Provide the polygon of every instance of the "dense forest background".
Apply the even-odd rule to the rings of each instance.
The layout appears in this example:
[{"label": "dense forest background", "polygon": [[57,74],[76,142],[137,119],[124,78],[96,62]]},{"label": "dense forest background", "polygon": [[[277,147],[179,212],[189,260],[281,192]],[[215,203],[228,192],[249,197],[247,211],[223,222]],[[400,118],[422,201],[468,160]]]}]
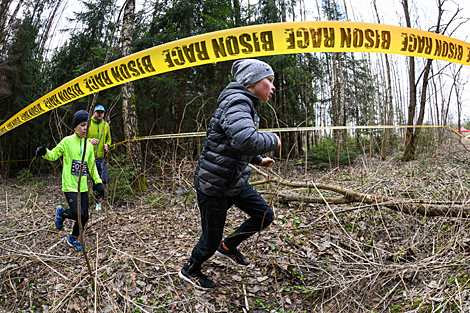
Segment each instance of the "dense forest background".
[{"label": "dense forest background", "polygon": [[[353,53],[312,53],[264,57],[275,71],[275,97],[260,106],[260,128],[396,125],[406,125],[396,129],[362,129],[279,132],[283,146],[270,155],[277,161],[269,171],[255,167],[250,181],[276,212],[274,223],[239,246],[252,262],[248,268],[236,268],[214,256],[204,264],[204,272],[221,284],[213,291],[195,290],[177,276],[202,230],[192,180],[204,137],[145,140],[118,145],[106,155],[111,176],[102,210],[98,211],[90,192],[90,219],[81,235],[85,249],[75,252],[65,242],[73,222],[66,221],[62,232],[53,225],[57,205],[68,206],[61,190],[60,163],[33,158],[36,147],[43,144],[50,148],[71,132],[72,116],[77,109],[91,110],[93,103],[105,105],[114,143],[139,136],[205,131],[220,92],[233,79],[230,75],[231,61],[185,69],[140,80],[85,97],[40,116],[0,136],[0,312],[159,312],[237,312],[249,313],[361,312],[470,312],[470,180],[469,141],[446,128],[420,128],[414,126],[445,126],[470,128],[464,109],[468,98],[468,68],[453,63],[401,56]],[[355,5],[359,0],[247,0],[148,0],[144,2],[101,0],[0,0],[0,124],[51,90],[95,68],[129,54],[189,36],[246,25],[305,20],[362,21]],[[379,0],[371,0],[369,21],[383,24],[382,11],[396,9],[397,24],[466,40],[468,16],[459,5],[465,1],[426,1],[428,11],[419,6],[420,1],[394,0],[379,8]],[[227,234],[246,219],[244,212],[231,208],[223,231]],[[62,25],[63,11],[73,6],[74,17]]]},{"label": "dense forest background", "polygon": [[[189,36],[246,25],[303,20],[330,20],[349,21],[354,14],[355,7],[348,7],[346,1],[316,0],[313,11],[307,11],[305,0],[262,0],[255,3],[233,0],[200,1],[194,0],[148,1],[136,7],[134,1],[127,1],[121,6],[110,0],[80,0],[82,8],[69,23],[75,27],[60,29],[51,27],[61,16],[65,0],[27,1],[2,0],[0,6],[0,119],[2,123],[41,96],[78,76],[126,54],[124,46],[130,47],[132,53]],[[261,128],[316,126],[375,125],[450,125],[456,128],[463,126],[462,107],[465,100],[465,78],[461,77],[462,65],[401,56],[348,53],[311,53],[261,58],[273,66],[277,90],[271,100],[260,107]],[[0,137],[0,160],[30,160],[36,147],[43,144],[51,148],[64,136],[70,134],[73,113],[79,109],[89,109],[93,101],[106,106],[114,143],[132,136],[124,130],[131,126],[134,135],[146,135],[203,131],[215,108],[217,96],[232,79],[230,75],[231,62],[222,62],[168,73],[136,81],[130,91],[117,87],[83,98],[43,115]],[[336,166],[342,162],[341,151],[374,153],[381,152],[384,158],[391,150],[402,149],[404,159],[412,159],[417,151],[420,129],[409,128],[396,130],[319,131],[306,133],[282,133],[282,150],[274,156],[281,158],[303,157],[305,153],[321,159],[317,152],[331,148],[327,162]],[[464,27],[467,20],[453,1],[440,1],[428,5],[436,7],[437,16],[428,16],[423,20],[415,3],[402,0],[400,18],[402,25],[451,36]],[[195,158],[200,150],[201,139],[174,141],[150,141],[136,148],[142,151],[146,162],[151,162],[175,147],[179,156]],[[0,163],[2,176],[6,177],[29,165],[22,162]],[[67,39],[58,45],[51,40],[53,32],[64,32]],[[127,118],[129,98],[134,101],[135,124]],[[375,22],[382,22],[375,3],[371,1],[376,11]]]}]

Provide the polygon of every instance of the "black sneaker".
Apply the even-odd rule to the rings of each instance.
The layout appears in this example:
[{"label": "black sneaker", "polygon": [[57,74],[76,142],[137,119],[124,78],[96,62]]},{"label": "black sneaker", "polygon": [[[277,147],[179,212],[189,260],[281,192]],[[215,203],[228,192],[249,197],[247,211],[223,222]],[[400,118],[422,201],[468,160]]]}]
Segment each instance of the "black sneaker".
[{"label": "black sneaker", "polygon": [[217,285],[199,270],[195,272],[194,273],[189,271],[189,263],[188,263],[183,266],[183,267],[179,272],[179,277],[188,282],[197,288],[202,289],[209,289],[213,288]]},{"label": "black sneaker", "polygon": [[224,242],[222,242],[219,246],[215,254],[221,257],[227,258],[229,260],[233,263],[240,266],[246,266],[250,264],[250,262],[246,259],[244,255],[237,250],[239,249],[230,249],[226,247]]}]

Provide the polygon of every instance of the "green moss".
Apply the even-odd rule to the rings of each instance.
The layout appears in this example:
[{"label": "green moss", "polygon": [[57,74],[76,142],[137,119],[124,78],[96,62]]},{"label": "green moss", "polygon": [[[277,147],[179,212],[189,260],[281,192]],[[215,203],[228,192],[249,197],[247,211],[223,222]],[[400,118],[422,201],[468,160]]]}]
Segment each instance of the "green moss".
[{"label": "green moss", "polygon": [[393,304],[390,309],[390,312],[393,313],[397,313],[402,312],[403,307],[402,304]]}]

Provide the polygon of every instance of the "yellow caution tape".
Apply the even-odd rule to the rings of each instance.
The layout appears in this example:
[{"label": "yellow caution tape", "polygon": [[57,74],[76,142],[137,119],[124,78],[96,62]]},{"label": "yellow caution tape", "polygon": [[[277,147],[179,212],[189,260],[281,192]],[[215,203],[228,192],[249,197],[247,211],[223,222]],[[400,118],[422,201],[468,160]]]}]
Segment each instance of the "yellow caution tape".
[{"label": "yellow caution tape", "polygon": [[178,40],[148,49],[117,60],[89,72],[69,82],[50,92],[26,107],[0,126],[0,136],[20,125],[46,112],[90,94],[139,79],[175,70],[217,62],[272,55],[318,52],[367,52],[397,54],[435,59],[470,65],[470,43],[430,32],[403,27],[369,23],[330,21],[314,21],[312,22],[291,22],[249,26],[218,31]]},{"label": "yellow caution tape", "polygon": [[[278,132],[276,133],[285,132],[305,131],[324,130],[333,130],[356,129],[379,129],[406,128],[447,128],[453,131],[460,136],[463,137],[460,133],[449,126],[439,126],[425,125],[419,126],[397,125],[376,125],[372,126],[333,126],[311,127],[278,128],[266,129],[260,129],[259,132]],[[206,135],[206,132],[190,132],[192,133],[187,133],[165,134],[148,136],[138,137],[130,139],[125,140],[111,145],[110,148],[112,148],[127,142],[136,141],[156,139],[168,139],[181,138],[202,137]]]},{"label": "yellow caution tape", "polygon": [[[303,131],[326,130],[358,129],[382,129],[389,128],[387,129],[396,128],[446,128],[454,132],[458,135],[464,138],[458,131],[454,129],[449,126],[437,126],[425,125],[419,126],[397,125],[375,125],[373,126],[334,126],[312,127],[304,127],[284,128],[262,129],[258,130],[261,132],[284,132]],[[164,134],[139,137],[131,139],[127,139],[123,141],[110,145],[110,149],[127,142],[147,140],[156,139],[170,139],[181,138],[202,137],[206,135],[206,132],[192,132],[190,133]],[[0,161],[0,163],[11,162],[18,162],[31,161],[35,159],[27,159],[25,160],[8,160]]]}]

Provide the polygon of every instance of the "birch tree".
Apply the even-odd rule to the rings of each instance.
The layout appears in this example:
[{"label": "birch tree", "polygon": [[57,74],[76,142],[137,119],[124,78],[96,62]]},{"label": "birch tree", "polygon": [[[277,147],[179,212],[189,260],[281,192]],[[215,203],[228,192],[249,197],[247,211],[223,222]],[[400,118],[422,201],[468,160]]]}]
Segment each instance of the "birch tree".
[{"label": "birch tree", "polygon": [[[127,83],[123,84],[121,89],[123,98],[122,109],[124,128],[124,135],[127,140],[130,140],[126,145],[127,154],[134,166],[136,173],[134,188],[138,191],[146,191],[147,188],[146,181],[143,169],[144,168],[140,141],[131,141],[135,138],[139,136],[134,84],[132,81]],[[132,37],[134,21],[135,0],[128,0],[125,4],[122,26],[122,56],[124,57],[132,54]]]}]

